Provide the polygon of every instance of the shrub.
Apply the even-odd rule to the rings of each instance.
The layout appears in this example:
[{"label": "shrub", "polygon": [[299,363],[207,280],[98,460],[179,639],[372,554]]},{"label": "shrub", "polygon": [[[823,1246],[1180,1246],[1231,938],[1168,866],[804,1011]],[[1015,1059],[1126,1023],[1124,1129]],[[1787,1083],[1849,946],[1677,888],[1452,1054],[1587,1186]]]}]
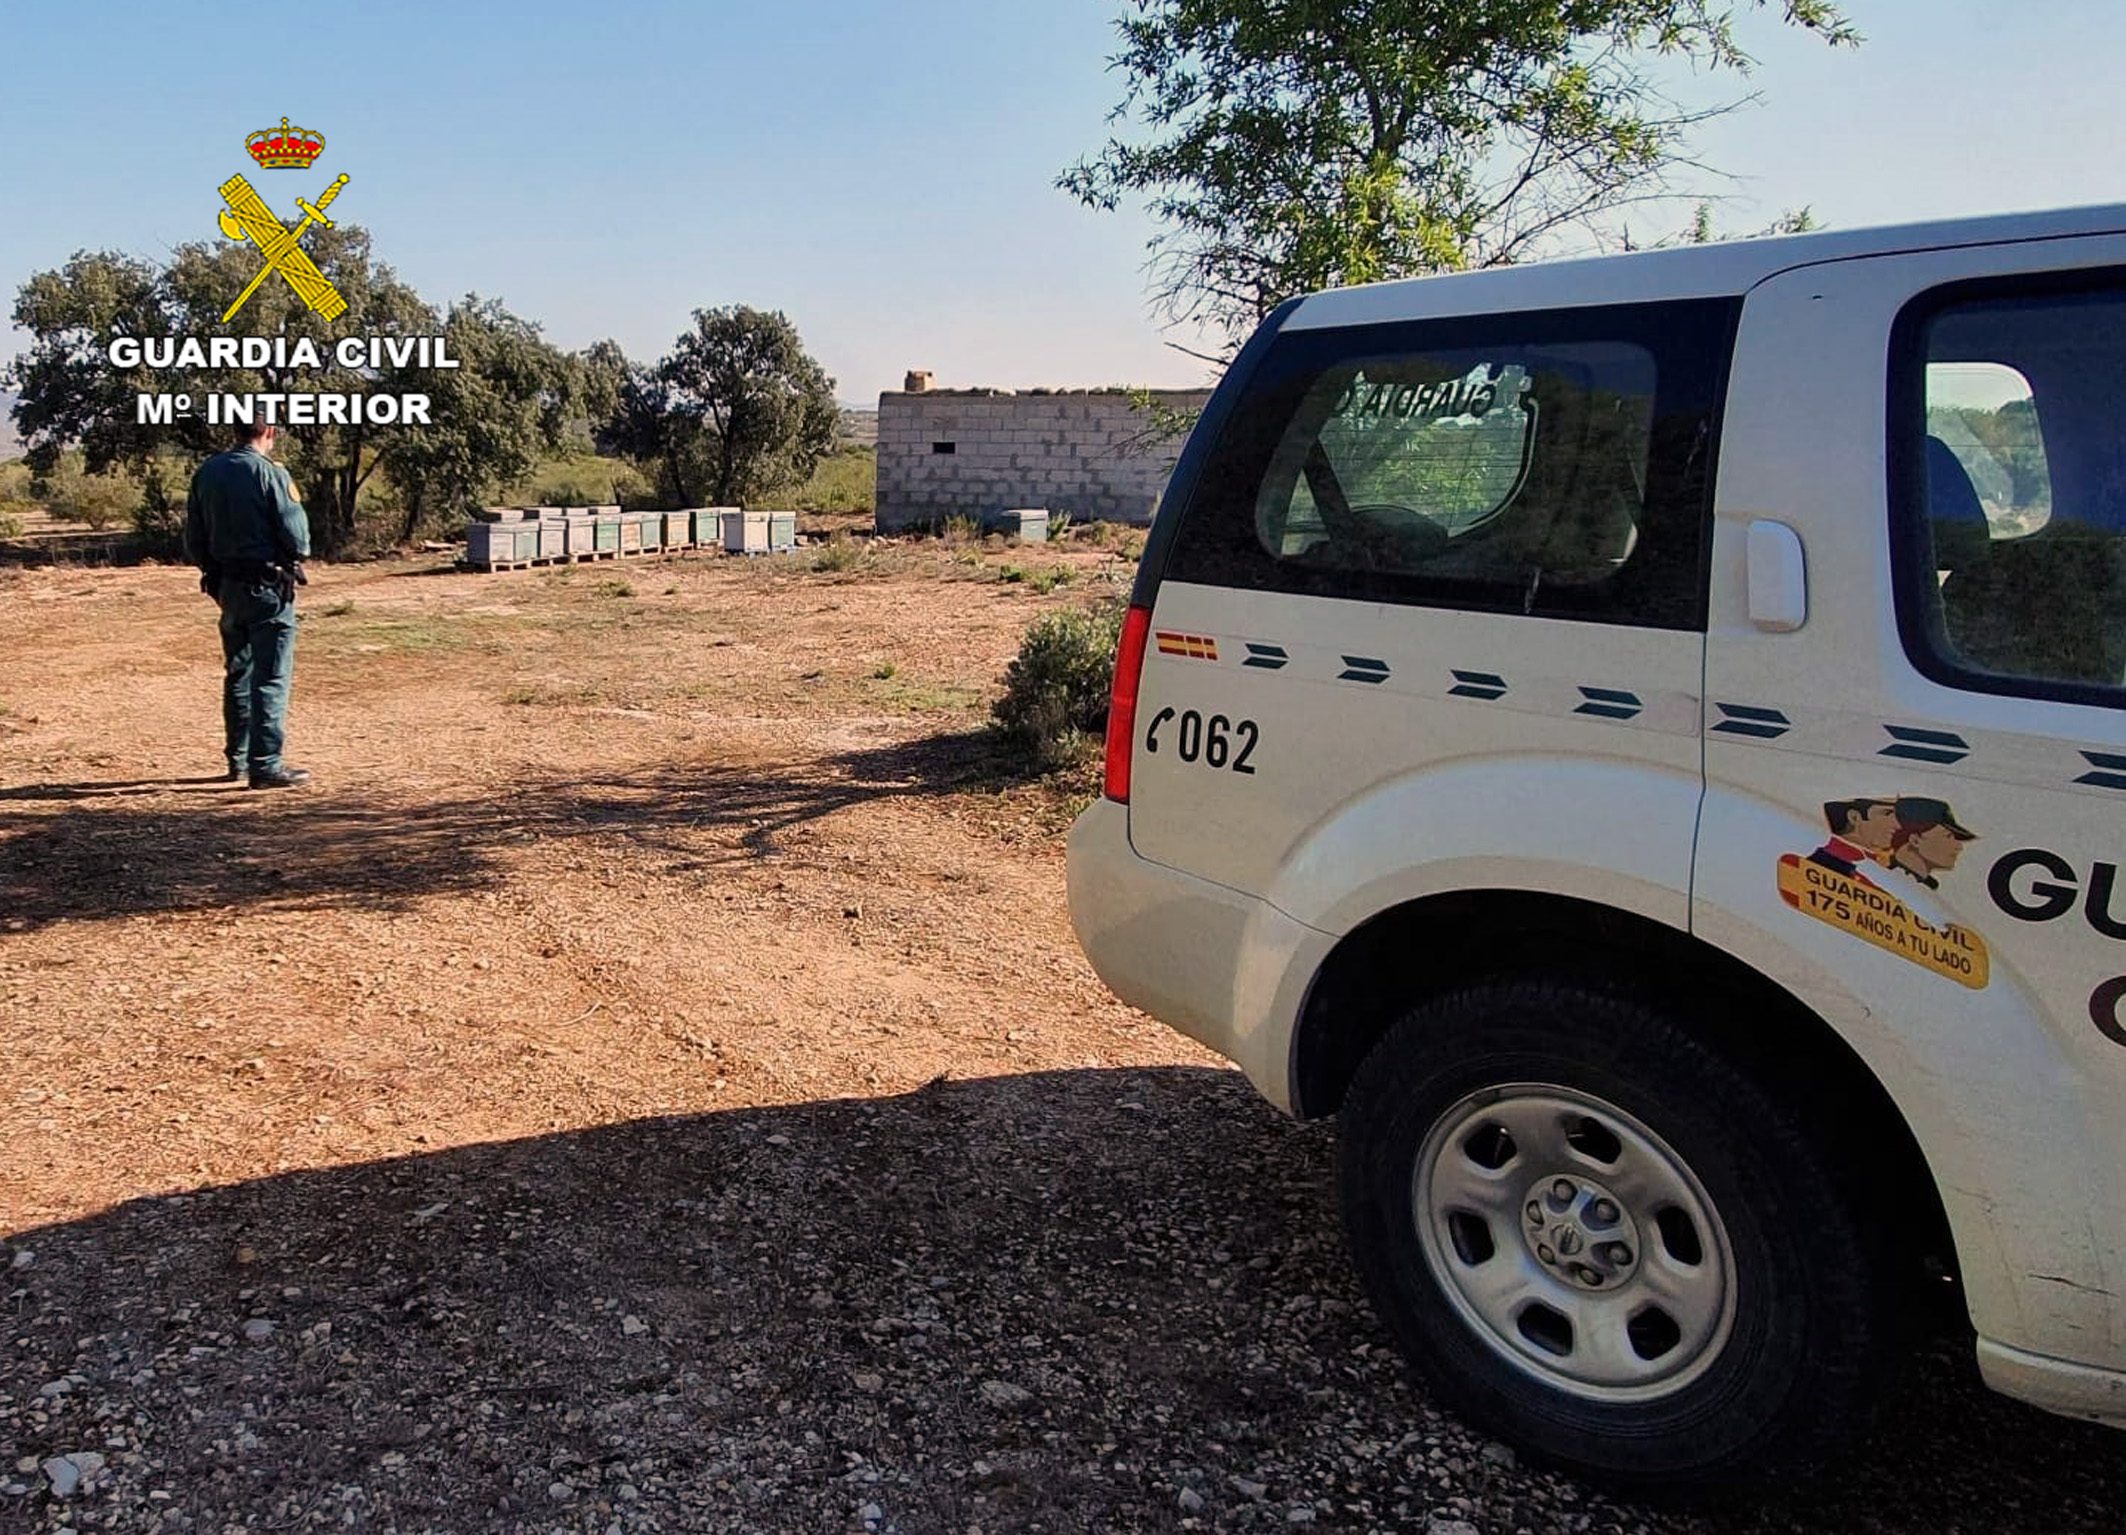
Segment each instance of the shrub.
[{"label": "shrub", "polygon": [[1017,656],[1006,669],[1004,690],[992,712],[1008,739],[1043,773],[1079,762],[1104,731],[1123,613],[1120,603],[1043,615],[1026,630]]},{"label": "shrub", "polygon": [[942,527],[942,537],[948,544],[980,544],[983,540],[983,529],[979,520],[969,515],[958,514],[945,518]]},{"label": "shrub", "polygon": [[1040,595],[1047,595],[1060,586],[1069,584],[1074,578],[1074,573],[1069,566],[1048,568],[1033,576],[1031,583],[1033,591]]},{"label": "shrub", "polygon": [[808,482],[790,495],[791,504],[801,509],[820,512],[863,512],[871,510],[875,499],[876,459],[873,449],[860,447],[841,449],[821,460]]},{"label": "shrub", "polygon": [[842,530],[835,530],[816,551],[812,563],[812,570],[823,573],[844,572],[859,568],[869,562],[870,552]]},{"label": "shrub", "polygon": [[79,452],[68,452],[38,486],[54,518],[84,523],[91,529],[99,532],[129,518],[141,501],[140,484],[122,474],[91,474],[86,472]]}]

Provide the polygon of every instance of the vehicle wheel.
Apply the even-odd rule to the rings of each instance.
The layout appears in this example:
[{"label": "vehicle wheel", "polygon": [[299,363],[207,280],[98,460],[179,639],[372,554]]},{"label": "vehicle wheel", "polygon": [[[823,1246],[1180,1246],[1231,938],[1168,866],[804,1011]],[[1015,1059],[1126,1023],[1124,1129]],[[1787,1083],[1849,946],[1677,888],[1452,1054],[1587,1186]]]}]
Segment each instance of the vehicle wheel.
[{"label": "vehicle wheel", "polygon": [[1814,1466],[1859,1430],[1883,1354],[1882,1262],[1851,1190],[1821,1153],[1802,1116],[1660,1009],[1591,984],[1560,979],[1488,982],[1424,1003],[1392,1029],[1363,1063],[1342,1111],[1341,1176],[1344,1216],[1356,1264],[1377,1309],[1440,1399],[1479,1425],[1555,1465],[1631,1489],[1698,1495],[1739,1490]]}]

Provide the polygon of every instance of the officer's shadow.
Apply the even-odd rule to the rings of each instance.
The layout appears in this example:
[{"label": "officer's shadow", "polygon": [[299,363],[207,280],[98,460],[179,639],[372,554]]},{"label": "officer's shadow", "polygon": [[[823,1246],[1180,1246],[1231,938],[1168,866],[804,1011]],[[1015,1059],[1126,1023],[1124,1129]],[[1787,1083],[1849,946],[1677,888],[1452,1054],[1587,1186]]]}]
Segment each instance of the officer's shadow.
[{"label": "officer's shadow", "polygon": [[220,775],[202,777],[149,779],[61,784],[37,784],[0,788],[0,801],[68,801],[104,798],[138,797],[174,792],[197,792],[238,788],[240,783]]}]

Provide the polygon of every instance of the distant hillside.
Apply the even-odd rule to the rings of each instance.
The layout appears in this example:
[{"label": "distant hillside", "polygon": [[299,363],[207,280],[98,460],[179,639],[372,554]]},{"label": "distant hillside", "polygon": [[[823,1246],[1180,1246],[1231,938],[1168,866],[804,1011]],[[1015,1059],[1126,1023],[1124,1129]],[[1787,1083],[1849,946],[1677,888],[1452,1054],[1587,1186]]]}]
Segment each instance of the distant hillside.
[{"label": "distant hillside", "polygon": [[0,461],[19,456],[23,450],[22,443],[14,428],[12,412],[17,396],[0,390]]}]

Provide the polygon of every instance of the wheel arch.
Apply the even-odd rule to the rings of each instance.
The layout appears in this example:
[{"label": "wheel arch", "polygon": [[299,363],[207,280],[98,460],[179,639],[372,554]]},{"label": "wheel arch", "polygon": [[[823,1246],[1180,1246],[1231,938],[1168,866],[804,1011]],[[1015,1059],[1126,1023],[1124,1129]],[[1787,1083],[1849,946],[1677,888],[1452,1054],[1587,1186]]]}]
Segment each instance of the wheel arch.
[{"label": "wheel arch", "polygon": [[1425,997],[1488,979],[1537,970],[1623,989],[1689,1018],[1704,1037],[1759,1074],[1821,1129],[1834,1155],[1865,1173],[1884,1218],[1897,1222],[1917,1253],[1953,1274],[1956,1253],[1934,1174],[1903,1111],[1870,1067],[1834,1027],[1785,988],[1715,946],[1653,918],[1579,898],[1523,890],[1472,890],[1424,897],[1386,909],[1345,935],[1318,968],[1300,1010],[1291,1046],[1290,1087],[1294,1114],[1309,1120],[1336,1114],[1362,1060],[1395,1021]]}]

